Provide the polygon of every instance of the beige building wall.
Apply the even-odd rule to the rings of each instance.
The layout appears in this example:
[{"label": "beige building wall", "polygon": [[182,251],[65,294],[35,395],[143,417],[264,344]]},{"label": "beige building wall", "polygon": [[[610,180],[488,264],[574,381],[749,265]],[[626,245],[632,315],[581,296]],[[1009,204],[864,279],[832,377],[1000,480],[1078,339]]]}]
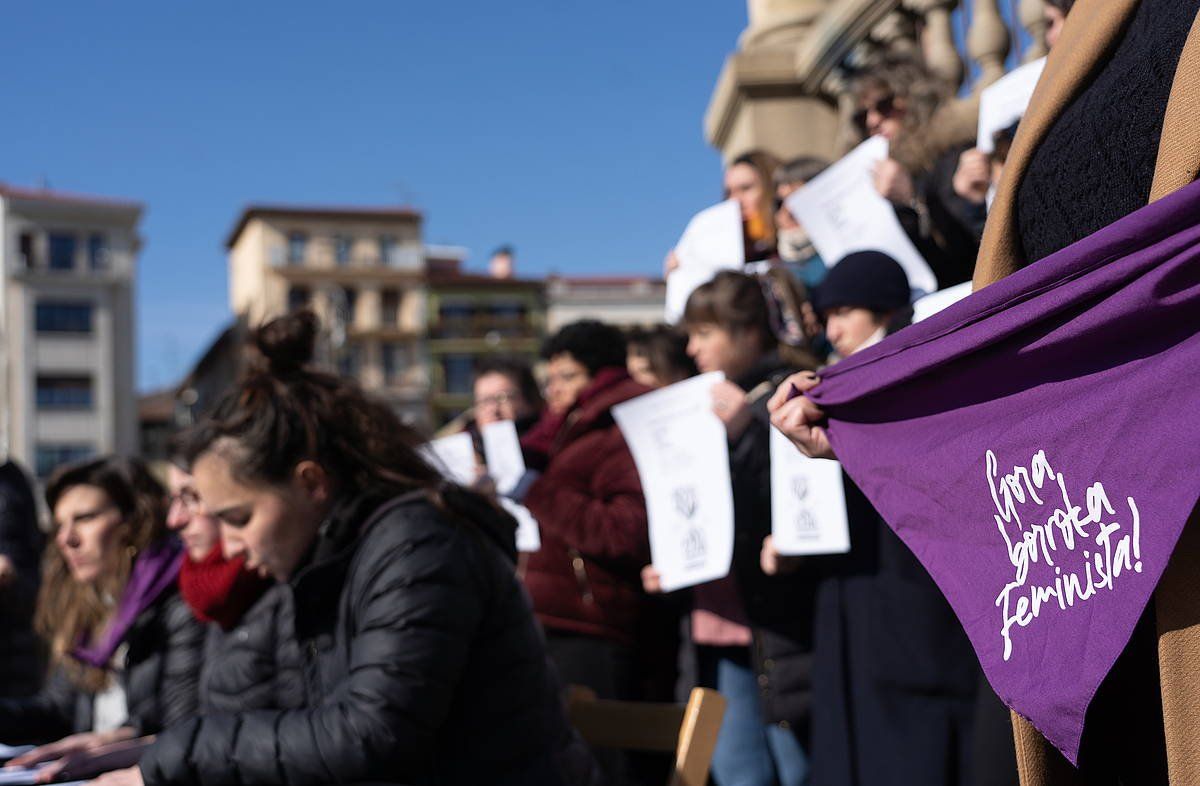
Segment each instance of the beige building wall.
[{"label": "beige building wall", "polygon": [[646,327],[663,323],[665,308],[665,283],[660,280],[636,278],[574,277],[553,277],[547,283],[547,332],[552,334],[567,324],[584,319],[595,319],[623,327]]},{"label": "beige building wall", "polygon": [[[364,387],[392,400],[401,414],[413,421],[428,423],[428,368],[424,343],[426,286],[425,257],[419,213],[400,209],[250,206],[241,214],[226,243],[229,253],[230,301],[233,310],[253,326],[285,313],[303,298],[327,327],[318,354],[330,369],[355,376]],[[289,241],[293,235],[304,237],[302,253],[297,259]],[[345,292],[352,292],[353,308],[348,314],[345,307]],[[389,238],[386,250],[379,239]]]},{"label": "beige building wall", "polygon": [[[131,454],[137,451],[134,331],[134,296],[140,205],[0,186],[0,266],[4,272],[0,329],[3,335],[3,419],[10,455],[42,476],[59,461],[112,452]],[[51,265],[51,236],[74,239],[74,258],[56,254]],[[39,326],[39,303],[45,310]]]}]

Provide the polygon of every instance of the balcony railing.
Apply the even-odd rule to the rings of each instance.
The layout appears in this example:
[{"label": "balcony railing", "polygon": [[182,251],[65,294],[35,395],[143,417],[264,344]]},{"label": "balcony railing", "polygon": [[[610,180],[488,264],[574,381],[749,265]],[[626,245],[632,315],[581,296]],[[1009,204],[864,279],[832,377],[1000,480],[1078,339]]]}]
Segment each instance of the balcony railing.
[{"label": "balcony railing", "polygon": [[430,328],[430,339],[458,339],[485,338],[491,335],[496,335],[502,338],[537,338],[537,329],[527,317],[501,317],[480,315],[476,317],[443,317]]}]

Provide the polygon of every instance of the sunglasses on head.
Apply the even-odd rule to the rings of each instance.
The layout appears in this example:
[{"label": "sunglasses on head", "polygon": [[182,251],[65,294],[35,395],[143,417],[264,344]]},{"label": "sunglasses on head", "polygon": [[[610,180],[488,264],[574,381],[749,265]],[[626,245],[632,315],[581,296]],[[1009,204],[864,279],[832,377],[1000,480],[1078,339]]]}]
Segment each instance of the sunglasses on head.
[{"label": "sunglasses on head", "polygon": [[888,95],[878,99],[855,112],[852,118],[855,126],[866,131],[867,125],[867,119],[870,113],[874,112],[882,117],[890,117],[896,110],[896,100],[894,95]]}]

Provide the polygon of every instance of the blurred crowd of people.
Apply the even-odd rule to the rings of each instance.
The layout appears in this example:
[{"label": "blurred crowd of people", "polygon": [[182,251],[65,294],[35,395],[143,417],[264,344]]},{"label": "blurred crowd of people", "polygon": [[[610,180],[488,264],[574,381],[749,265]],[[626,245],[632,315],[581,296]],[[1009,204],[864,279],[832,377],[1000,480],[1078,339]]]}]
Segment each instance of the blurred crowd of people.
[{"label": "blurred crowd of people", "polygon": [[[473,486],[449,483],[420,449],[426,440],[351,382],[310,365],[319,324],[308,311],[280,317],[254,332],[251,368],[195,426],[177,436],[166,477],[156,477],[138,459],[109,456],[58,469],[44,487],[53,536],[43,545],[32,484],[11,462],[0,470],[0,743],[36,745],[10,764],[36,765],[40,781],[97,776],[103,784],[537,784],[664,783],[668,762],[589,748],[568,722],[563,696],[567,685],[588,687],[600,698],[671,702],[696,685],[718,689],[728,703],[711,768],[717,786],[986,785],[1018,782],[1008,711],[990,691],[959,622],[926,572],[849,479],[844,480],[852,549],[843,555],[787,557],[772,545],[769,434],[789,384],[879,342],[912,320],[911,287],[900,263],[877,250],[824,261],[783,201],[828,165],[813,157],[784,162],[753,151],[728,163],[723,190],[741,209],[746,267],[720,273],[690,293],[681,322],[629,331],[592,319],[568,325],[546,340],[539,369],[518,358],[490,357],[476,369],[473,407],[460,424],[477,439],[489,423],[513,421],[530,476],[515,496],[540,525],[541,549],[518,555],[513,528],[482,463]],[[946,135],[938,119],[951,93],[915,59],[889,56],[861,75],[854,86],[859,132],[888,139],[890,154],[874,171],[874,183],[944,289],[971,279],[991,198],[1015,133],[1006,128],[990,154]],[[644,489],[612,408],[654,390],[715,370],[725,377],[711,390],[712,410],[726,430],[735,522],[733,562],[727,578],[665,594],[651,560]],[[1053,46],[1070,2],[1048,2],[1048,43]]]}]

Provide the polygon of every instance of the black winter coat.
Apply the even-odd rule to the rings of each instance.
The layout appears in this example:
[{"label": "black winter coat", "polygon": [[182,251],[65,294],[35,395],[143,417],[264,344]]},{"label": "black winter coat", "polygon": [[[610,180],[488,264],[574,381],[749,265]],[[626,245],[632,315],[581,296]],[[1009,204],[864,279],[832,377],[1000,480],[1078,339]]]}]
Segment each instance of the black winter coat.
[{"label": "black winter coat", "polygon": [[[128,709],[127,724],[139,735],[155,733],[195,715],[198,709],[197,692],[205,631],[180,597],[176,588],[171,587],[136,619],[125,638],[126,651],[124,665],[117,673],[125,692]],[[0,738],[6,742],[46,743],[73,733],[92,730],[94,694],[79,689],[71,682],[63,668],[59,667],[52,673],[45,686],[33,697],[0,700]]]},{"label": "black winter coat", "polygon": [[39,641],[33,630],[32,623],[40,580],[40,557],[43,546],[43,538],[38,528],[36,505],[29,481],[22,470],[12,462],[4,462],[0,467],[0,554],[12,562],[16,576],[9,584],[0,587],[0,636],[4,640],[0,650],[0,697],[30,696],[40,688],[45,669]]},{"label": "black winter coat", "polygon": [[528,599],[514,575],[514,521],[491,506],[455,490],[452,496],[473,507],[468,522],[443,513],[419,493],[395,498],[369,494],[341,507],[323,525],[310,562],[289,583],[310,704],[300,710],[268,710],[198,717],[166,731],[139,763],[147,786],[170,784],[283,784],[376,783],[538,786],[585,782],[579,775],[564,773],[565,753],[573,741]]},{"label": "black winter coat", "polygon": [[823,575],[817,598],[813,673],[812,780],[825,786],[954,786],[967,782],[971,751],[973,719],[980,669],[970,642],[942,593],[907,546],[895,535],[852,481],[844,475],[852,550],[846,555],[820,558]]},{"label": "black winter coat", "polygon": [[811,701],[812,616],[817,582],[809,570],[770,577],[762,572],[760,556],[763,540],[771,532],[770,425],[767,402],[773,392],[792,371],[773,353],[735,383],[748,392],[766,382],[765,393],[753,402],[751,423],[737,440],[730,443],[730,468],[734,501],[735,533],[732,569],[753,634],[751,657],[760,688],[760,700],[765,722],[785,725],[803,738],[807,728]]},{"label": "black winter coat", "polygon": [[237,626],[227,632],[216,624],[210,624],[205,649],[205,660],[199,687],[200,713],[237,712],[259,709],[295,709],[307,705],[301,653],[294,634],[291,596],[283,584],[273,586],[247,610]]}]

